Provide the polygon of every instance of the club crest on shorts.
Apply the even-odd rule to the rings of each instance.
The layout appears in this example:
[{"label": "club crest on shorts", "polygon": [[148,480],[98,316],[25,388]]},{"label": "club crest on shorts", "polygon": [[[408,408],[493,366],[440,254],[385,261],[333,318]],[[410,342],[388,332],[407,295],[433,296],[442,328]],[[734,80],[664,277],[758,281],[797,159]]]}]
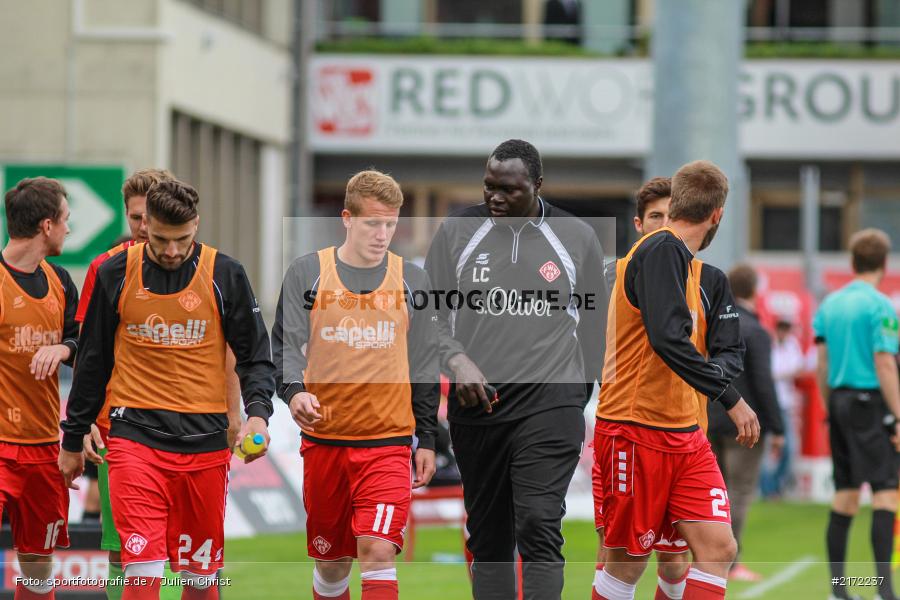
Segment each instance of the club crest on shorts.
[{"label": "club crest on shorts", "polygon": [[143,537],[137,533],[133,533],[128,539],[125,544],[125,549],[130,553],[134,555],[140,555],[149,542]]},{"label": "club crest on shorts", "polygon": [[639,542],[642,548],[646,549],[653,545],[655,538],[655,532],[651,529],[646,533],[639,538]]},{"label": "club crest on shorts", "polygon": [[316,550],[321,554],[326,554],[331,549],[332,545],[326,540],[322,536],[317,536],[313,541],[313,545]]},{"label": "club crest on shorts", "polygon": [[548,261],[541,266],[539,270],[540,275],[548,282],[552,282],[560,276],[561,272],[555,263],[551,260],[552,261]]},{"label": "club crest on shorts", "polygon": [[192,290],[188,290],[188,291],[180,295],[178,299],[179,304],[190,313],[197,308],[201,303],[200,297]]}]

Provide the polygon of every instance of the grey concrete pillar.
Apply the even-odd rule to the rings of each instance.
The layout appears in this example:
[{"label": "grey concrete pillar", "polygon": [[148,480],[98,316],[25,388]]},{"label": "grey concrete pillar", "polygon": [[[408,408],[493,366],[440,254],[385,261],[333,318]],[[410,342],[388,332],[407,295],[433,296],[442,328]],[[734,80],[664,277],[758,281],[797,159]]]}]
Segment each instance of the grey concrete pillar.
[{"label": "grey concrete pillar", "polygon": [[702,258],[726,270],[746,252],[749,218],[746,170],[739,152],[738,127],[738,78],[743,52],[743,3],[712,0],[657,0],[652,49],[654,67],[654,119],[652,148],[645,167],[645,176],[672,176],[682,164],[703,158],[714,162],[729,176],[730,190],[724,217],[715,240]]}]

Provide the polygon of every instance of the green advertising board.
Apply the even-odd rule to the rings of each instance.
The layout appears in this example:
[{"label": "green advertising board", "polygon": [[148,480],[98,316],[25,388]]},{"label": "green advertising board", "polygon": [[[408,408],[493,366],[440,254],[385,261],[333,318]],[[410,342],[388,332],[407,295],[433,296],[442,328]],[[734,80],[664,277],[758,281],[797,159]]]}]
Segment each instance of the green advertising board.
[{"label": "green advertising board", "polygon": [[[97,165],[5,164],[0,171],[2,189],[4,193],[24,178],[43,176],[59,180],[67,190],[71,214],[69,224],[71,231],[65,242],[63,254],[52,259],[56,263],[72,267],[85,267],[100,253],[108,249],[111,242],[125,231],[125,218],[121,195],[121,189],[125,176],[124,166]],[[3,223],[0,239],[5,246],[7,238],[4,209],[0,205],[0,219]]]}]

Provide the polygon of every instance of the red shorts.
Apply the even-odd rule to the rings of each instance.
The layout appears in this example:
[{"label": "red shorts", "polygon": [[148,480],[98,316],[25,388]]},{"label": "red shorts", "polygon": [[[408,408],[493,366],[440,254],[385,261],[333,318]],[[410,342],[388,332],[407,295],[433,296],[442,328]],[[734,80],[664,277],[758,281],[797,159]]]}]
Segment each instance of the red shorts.
[{"label": "red shorts", "polygon": [[604,528],[604,546],[608,548],[624,548],[629,554],[637,556],[647,555],[654,549],[665,552],[682,552],[688,549],[674,527],[678,521],[706,521],[730,524],[730,508],[724,481],[708,442],[695,452],[669,453],[643,446],[619,436],[612,436],[595,432],[595,464],[592,475],[595,506],[595,525]]},{"label": "red shorts", "polygon": [[346,557],[357,557],[357,537],[372,537],[389,541],[397,547],[397,553],[402,549],[410,504],[411,488],[411,452],[408,446],[389,446],[365,448],[316,444],[304,439],[301,448],[304,474],[303,485],[303,500],[307,515],[308,556],[321,560],[335,560]]},{"label": "red shorts", "polygon": [[200,575],[212,575],[223,565],[225,504],[230,452],[226,450],[197,454],[180,454],[153,449],[133,441],[115,437],[110,439],[108,455],[110,496],[115,525],[120,535],[122,565],[169,560],[173,571],[187,571]]},{"label": "red shorts", "polygon": [[46,556],[53,553],[54,548],[65,548],[69,546],[67,523],[69,504],[69,493],[58,467],[57,462],[59,445],[37,446],[24,446],[0,442],[0,514],[8,509],[14,548],[21,553]]},{"label": "red shorts", "polygon": [[[594,460],[592,467],[592,484],[595,518],[595,530],[605,529],[603,514],[603,503],[604,495],[600,467],[598,438],[604,434],[595,430],[594,441],[590,444],[593,448]],[[659,541],[654,544],[652,549],[658,552],[673,553],[683,553],[688,551],[688,544],[679,534],[672,523],[664,523],[661,529]]]}]

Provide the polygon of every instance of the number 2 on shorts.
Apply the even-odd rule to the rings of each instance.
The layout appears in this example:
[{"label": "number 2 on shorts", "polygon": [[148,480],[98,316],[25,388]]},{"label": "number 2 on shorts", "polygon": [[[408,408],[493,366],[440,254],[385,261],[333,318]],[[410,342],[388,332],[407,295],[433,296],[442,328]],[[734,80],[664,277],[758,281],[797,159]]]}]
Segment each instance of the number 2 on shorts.
[{"label": "number 2 on shorts", "polygon": [[710,496],[714,497],[711,502],[712,508],[712,515],[719,517],[728,517],[728,513],[721,508],[727,503],[727,492],[720,488],[714,488],[710,490]]}]

